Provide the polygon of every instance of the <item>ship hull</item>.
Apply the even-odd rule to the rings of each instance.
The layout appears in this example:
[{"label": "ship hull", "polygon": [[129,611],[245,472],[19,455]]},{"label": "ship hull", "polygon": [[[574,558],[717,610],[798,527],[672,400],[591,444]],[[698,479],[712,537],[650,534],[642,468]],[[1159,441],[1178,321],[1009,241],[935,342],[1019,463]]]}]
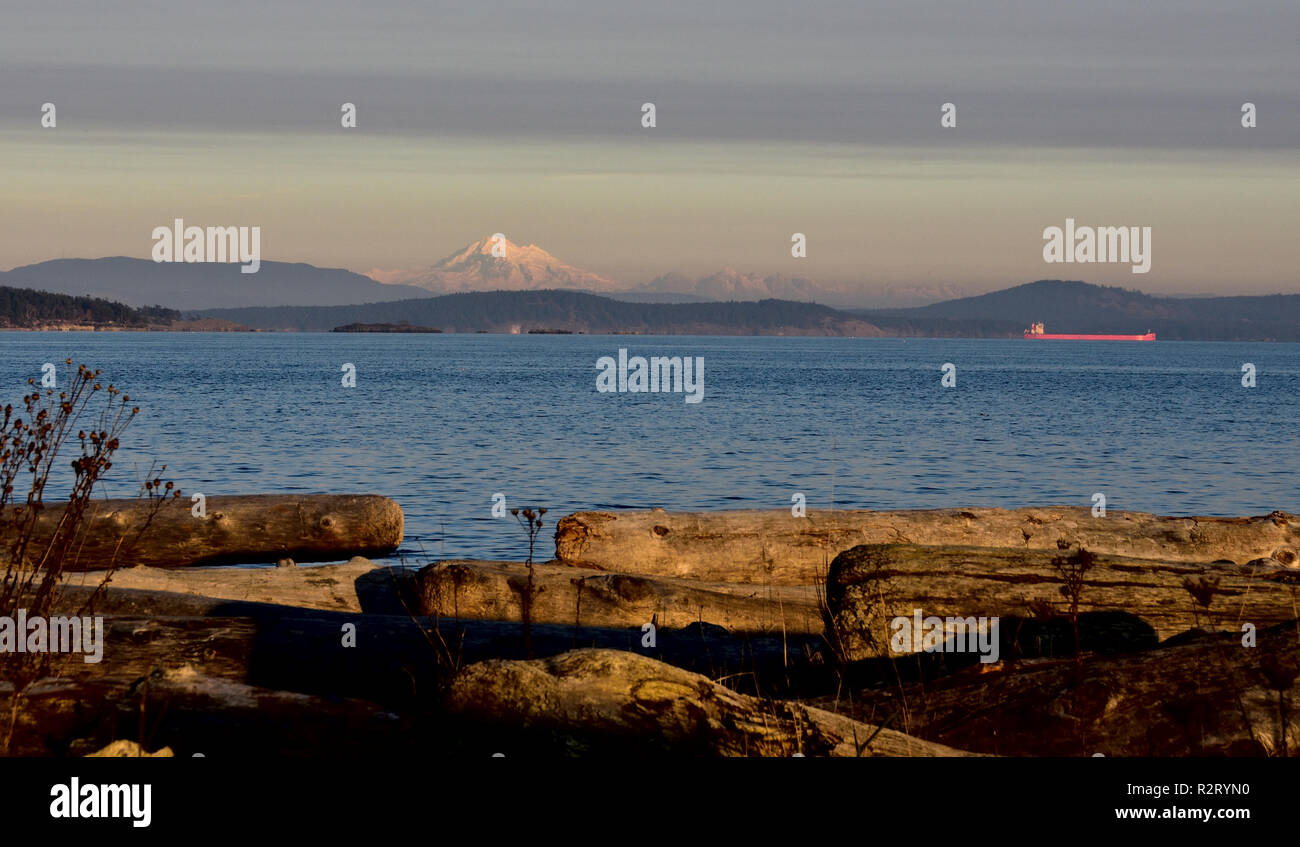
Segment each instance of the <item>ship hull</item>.
[{"label": "ship hull", "polygon": [[1023,334],[1026,340],[1085,340],[1116,341],[1156,341],[1156,333],[1149,333],[1138,335],[1099,334],[1036,334],[1027,332]]}]

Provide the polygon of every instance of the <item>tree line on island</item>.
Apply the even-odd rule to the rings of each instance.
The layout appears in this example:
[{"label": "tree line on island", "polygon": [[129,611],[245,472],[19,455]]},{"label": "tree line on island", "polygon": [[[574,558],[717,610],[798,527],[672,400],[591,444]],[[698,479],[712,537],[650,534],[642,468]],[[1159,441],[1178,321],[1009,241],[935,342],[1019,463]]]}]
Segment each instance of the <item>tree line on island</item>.
[{"label": "tree line on island", "polygon": [[80,325],[89,326],[143,328],[155,325],[169,325],[183,316],[180,312],[160,306],[151,306],[136,308],[98,297],[77,296],[25,289],[0,287],[0,326],[16,328],[38,328],[51,325]]}]

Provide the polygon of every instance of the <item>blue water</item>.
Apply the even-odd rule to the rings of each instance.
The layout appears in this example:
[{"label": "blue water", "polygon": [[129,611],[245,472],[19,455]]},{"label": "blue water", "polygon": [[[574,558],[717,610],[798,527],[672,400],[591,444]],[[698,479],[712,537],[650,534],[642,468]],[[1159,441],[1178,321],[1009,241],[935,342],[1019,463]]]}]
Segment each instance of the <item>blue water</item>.
[{"label": "blue water", "polygon": [[[110,496],[133,496],[151,461],[166,462],[169,476],[188,493],[361,492],[392,496],[406,511],[406,556],[519,558],[527,552],[522,530],[511,520],[491,517],[493,493],[505,493],[508,506],[542,505],[551,509],[540,552],[549,556],[552,519],[578,509],[662,507],[668,509],[788,508],[796,491],[815,509],[1092,504],[1093,492],[1105,493],[1108,508],[1175,514],[1245,515],[1300,510],[1300,344],[1061,342],[745,337],[88,333],[0,333],[0,400],[16,404],[42,364],[72,358],[99,368],[143,407],[129,432],[108,489]],[[681,394],[602,394],[595,391],[596,360],[623,347],[632,355],[703,356],[705,401],[688,405]],[[342,363],[357,365],[357,387],[341,387]],[[957,387],[940,387],[944,362],[957,365]],[[1243,388],[1241,366],[1255,364],[1257,387]]]}]

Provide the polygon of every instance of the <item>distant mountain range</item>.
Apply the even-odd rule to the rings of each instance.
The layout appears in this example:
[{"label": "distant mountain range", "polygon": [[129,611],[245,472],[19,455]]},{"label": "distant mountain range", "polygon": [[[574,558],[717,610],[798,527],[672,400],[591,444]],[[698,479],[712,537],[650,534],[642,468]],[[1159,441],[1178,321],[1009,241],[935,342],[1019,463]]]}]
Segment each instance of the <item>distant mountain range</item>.
[{"label": "distant mountain range", "polygon": [[399,285],[385,285],[363,275],[340,269],[325,269],[306,264],[262,261],[258,273],[242,274],[238,264],[212,263],[163,263],[125,257],[110,257],[95,259],[57,259],[0,272],[0,286],[31,289],[80,296],[100,297],[137,307],[159,304],[181,310],[262,306],[303,305],[338,305],[428,296],[423,289]]},{"label": "distant mountain range", "polygon": [[103,298],[135,306],[160,304],[184,310],[270,306],[338,305],[399,300],[436,294],[504,290],[566,290],[597,294],[631,302],[694,302],[736,300],[788,299],[844,307],[910,307],[965,293],[955,286],[876,286],[868,292],[858,287],[825,285],[803,277],[747,273],[728,268],[697,279],[678,273],[668,273],[642,284],[617,281],[563,262],[540,247],[504,241],[504,256],[494,256],[492,236],[472,243],[428,267],[409,271],[373,269],[365,275],[342,269],[321,268],[302,263],[262,261],[258,273],[243,274],[236,263],[163,263],[125,257],[50,260],[0,273],[0,285]]},{"label": "distant mountain range", "polygon": [[863,305],[869,300],[879,306],[905,307],[959,295],[964,292],[953,286],[900,287],[890,285],[869,295],[854,287],[826,285],[803,277],[746,273],[730,268],[696,279],[673,271],[642,284],[623,283],[565,263],[537,245],[517,245],[503,238],[487,237],[474,242],[429,267],[413,271],[372,270],[367,274],[378,282],[411,286],[435,293],[501,290],[572,290],[598,294],[632,302],[752,301],[774,298],[838,305]]},{"label": "distant mountain range", "polygon": [[[1076,281],[1042,280],[986,294],[902,308],[839,309],[809,301],[828,299],[830,290],[808,279],[778,275],[761,276],[728,269],[695,281],[670,273],[637,288],[620,288],[613,281],[563,263],[537,246],[505,243],[506,257],[492,255],[492,239],[487,237],[412,275],[375,271],[385,282],[345,270],[317,268],[306,264],[263,261],[257,274],[242,274],[238,264],[164,263],[122,257],[53,260],[0,273],[0,286],[107,300],[137,308],[159,305],[266,329],[328,330],[351,323],[410,323],[457,331],[565,330],[577,332],[629,332],[956,337],[1017,337],[1031,322],[1044,321],[1049,332],[1138,334],[1152,329],[1161,340],[1255,340],[1300,341],[1300,295],[1209,297],[1164,297]],[[105,306],[50,307],[74,321],[139,323],[136,318],[103,318]],[[22,301],[33,315],[40,311],[29,297]],[[905,292],[896,290],[889,297],[905,300]],[[480,286],[498,286],[493,291],[473,291]]]},{"label": "distant mountain range", "polygon": [[678,273],[665,274],[643,285],[626,284],[567,264],[536,245],[517,245],[503,238],[488,237],[472,243],[428,268],[412,271],[371,270],[368,275],[380,282],[404,284],[437,293],[501,290],[572,290],[612,296],[618,298],[675,295],[701,300],[736,300],[753,301],[776,298],[816,301],[823,299],[829,291],[808,279],[742,273],[729,268],[696,281]]}]

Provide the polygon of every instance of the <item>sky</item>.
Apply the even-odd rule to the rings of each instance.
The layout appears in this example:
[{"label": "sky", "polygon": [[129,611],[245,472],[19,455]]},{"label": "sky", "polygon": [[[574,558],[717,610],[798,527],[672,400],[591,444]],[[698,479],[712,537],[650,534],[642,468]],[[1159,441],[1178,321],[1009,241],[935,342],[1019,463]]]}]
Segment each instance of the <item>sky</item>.
[{"label": "sky", "polygon": [[[1292,234],[1300,213],[1300,3],[1187,0],[1064,2],[660,2],[242,2],[46,2],[6,10],[0,51],[0,269],[61,257],[150,256],[152,229],[181,216],[188,224],[261,226],[263,259],[366,270],[424,267],[491,233],[541,246],[568,263],[634,284],[671,271],[700,276],[722,269],[797,275],[874,292],[886,288],[975,293],[1042,278],[1068,278],[1176,294],[1299,293],[1300,241]],[[1070,217],[1080,225],[1152,227],[1151,272],[1133,275],[1128,265],[1048,265],[1042,260],[1043,230]],[[357,128],[340,126],[342,103],[356,104]],[[789,255],[796,231],[807,236],[807,258]],[[1257,106],[1257,127],[1240,126],[1244,102]],[[55,103],[57,127],[41,127],[42,104]],[[956,105],[956,127],[939,125],[943,103]],[[645,102],[656,106],[656,127],[640,125]]]}]

